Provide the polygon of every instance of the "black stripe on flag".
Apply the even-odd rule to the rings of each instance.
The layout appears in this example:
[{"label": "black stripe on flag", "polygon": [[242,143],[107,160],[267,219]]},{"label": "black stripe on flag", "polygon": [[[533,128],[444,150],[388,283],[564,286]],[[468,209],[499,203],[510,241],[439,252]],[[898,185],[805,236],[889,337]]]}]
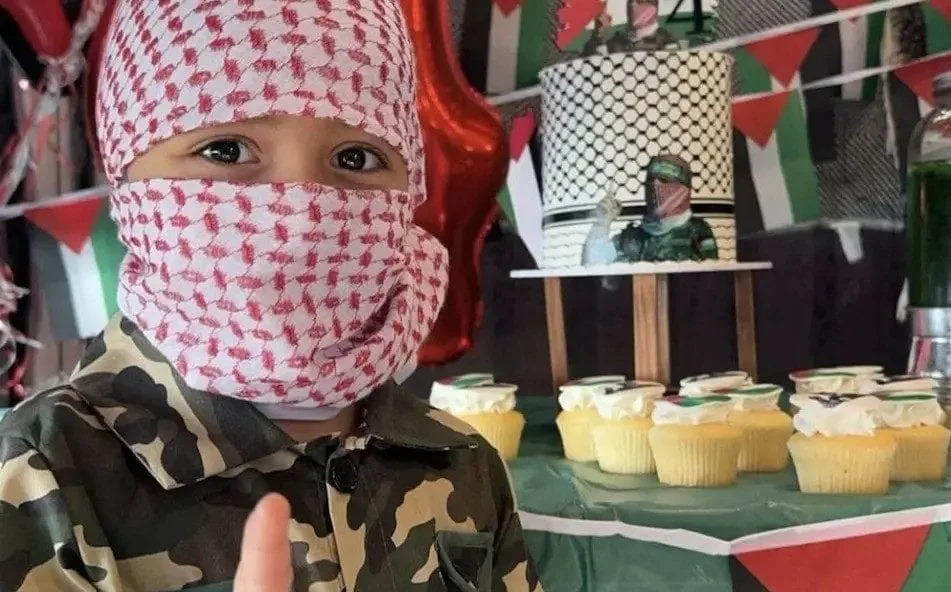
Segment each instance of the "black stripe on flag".
[{"label": "black stripe on flag", "polygon": [[493,2],[489,0],[470,0],[465,3],[465,9],[462,26],[462,32],[459,47],[461,67],[471,86],[483,94],[486,90],[489,52],[489,43],[492,20],[492,10]]},{"label": "black stripe on flag", "polygon": [[734,163],[734,171],[735,215],[737,227],[737,235],[741,236],[761,231],[765,228],[759,204],[750,164],[746,137],[738,132],[734,132],[733,137]]},{"label": "black stripe on flag", "polygon": [[[836,100],[842,95],[840,86],[823,89],[816,89],[804,94],[806,100],[808,137],[814,164],[836,160],[835,116],[834,107]],[[841,74],[842,54],[840,30],[837,24],[820,27],[818,38],[806,58],[801,69],[801,77],[804,83],[827,78]],[[811,0],[812,14],[819,15],[839,10],[830,0]]]},{"label": "black stripe on flag", "polygon": [[30,225],[29,231],[31,260],[35,267],[41,284],[45,307],[49,316],[52,333],[57,340],[66,340],[79,338],[78,330],[71,298],[68,279],[60,252],[58,241],[45,232]]}]

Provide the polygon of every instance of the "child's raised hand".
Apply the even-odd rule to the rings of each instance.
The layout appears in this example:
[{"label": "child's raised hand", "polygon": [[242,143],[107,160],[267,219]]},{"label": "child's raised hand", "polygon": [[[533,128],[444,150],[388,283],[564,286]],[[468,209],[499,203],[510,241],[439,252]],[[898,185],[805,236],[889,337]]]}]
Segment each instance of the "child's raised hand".
[{"label": "child's raised hand", "polygon": [[250,515],[244,528],[240,560],[235,577],[234,592],[290,592],[293,581],[293,576],[288,528],[290,516],[290,508],[286,498],[276,494],[269,494],[260,501]]}]

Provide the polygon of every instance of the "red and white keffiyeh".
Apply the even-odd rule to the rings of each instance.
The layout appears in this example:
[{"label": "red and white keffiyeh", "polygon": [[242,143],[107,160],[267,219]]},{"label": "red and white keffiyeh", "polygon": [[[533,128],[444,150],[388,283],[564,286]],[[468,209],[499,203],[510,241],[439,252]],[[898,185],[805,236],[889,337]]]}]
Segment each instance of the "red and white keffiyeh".
[{"label": "red and white keffiyeh", "polygon": [[[175,366],[190,387],[262,403],[314,408],[343,407],[364,396],[415,360],[417,349],[433,325],[447,286],[447,255],[437,240],[412,223],[413,210],[425,199],[424,156],[417,110],[414,57],[399,0],[120,0],[106,42],[97,95],[98,138],[107,174],[113,186],[113,214],[128,252],[120,273],[119,307]],[[240,184],[194,179],[155,179],[125,183],[125,170],[134,158],[165,138],[210,125],[275,114],[330,118],[355,126],[388,142],[405,158],[410,176],[409,191],[352,191],[312,183]]]}]

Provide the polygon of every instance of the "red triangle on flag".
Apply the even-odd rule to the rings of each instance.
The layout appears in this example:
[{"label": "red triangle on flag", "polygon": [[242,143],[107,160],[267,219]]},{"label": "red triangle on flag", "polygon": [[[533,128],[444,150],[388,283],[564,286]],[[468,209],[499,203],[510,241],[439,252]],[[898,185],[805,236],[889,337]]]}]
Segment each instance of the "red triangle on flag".
[{"label": "red triangle on flag", "polygon": [[899,591],[915,563],[929,531],[930,525],[843,539],[740,554],[736,558],[771,592],[812,592],[823,590],[842,592]]},{"label": "red triangle on flag", "polygon": [[495,4],[497,5],[504,16],[508,16],[517,8],[522,5],[522,0],[494,0]]},{"label": "red triangle on flag", "polygon": [[951,0],[930,0],[932,7],[940,13],[947,20],[951,21]]},{"label": "red triangle on flag", "polygon": [[791,91],[772,93],[751,99],[739,99],[734,101],[732,105],[732,112],[733,124],[739,131],[762,147],[767,145],[787,104]]},{"label": "red triangle on flag", "polygon": [[832,4],[835,5],[838,10],[842,11],[850,9],[865,4],[869,3],[869,0],[831,0]]},{"label": "red triangle on flag", "polygon": [[535,132],[536,124],[534,113],[531,110],[514,118],[512,122],[510,134],[510,154],[512,160],[519,160]]},{"label": "red triangle on flag", "polygon": [[571,44],[591,21],[605,10],[605,2],[601,0],[563,0],[561,6],[557,12],[558,29],[556,39],[559,49],[564,49]]},{"label": "red triangle on flag", "polygon": [[818,37],[819,33],[819,27],[809,29],[766,39],[745,45],[745,49],[767,69],[773,77],[785,86],[789,85],[795,75],[799,70],[806,56]]},{"label": "red triangle on flag", "polygon": [[894,71],[895,76],[905,84],[915,95],[933,105],[934,99],[932,84],[936,76],[947,71],[951,70],[951,56],[942,56],[919,61],[899,68]]},{"label": "red triangle on flag", "polygon": [[76,253],[80,253],[92,231],[105,200],[105,195],[59,205],[54,203],[48,206],[40,206],[26,210],[23,214],[25,218]]}]

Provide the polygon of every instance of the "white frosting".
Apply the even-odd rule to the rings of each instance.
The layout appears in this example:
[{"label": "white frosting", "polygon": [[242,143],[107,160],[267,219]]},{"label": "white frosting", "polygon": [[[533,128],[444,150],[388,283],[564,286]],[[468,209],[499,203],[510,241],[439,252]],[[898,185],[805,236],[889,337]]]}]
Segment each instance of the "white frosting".
[{"label": "white frosting", "polygon": [[655,401],[663,397],[666,388],[659,383],[641,382],[634,382],[626,384],[617,391],[596,395],[593,400],[595,406],[600,416],[607,419],[619,420],[634,417],[649,417],[653,409]]},{"label": "white frosting", "polygon": [[[819,434],[829,437],[840,436],[873,436],[878,424],[882,403],[878,397],[866,396],[850,399],[834,399],[830,397],[811,397],[804,395],[794,395],[790,401],[800,409],[793,419],[794,429],[809,437]],[[829,402],[831,398],[838,403]]]},{"label": "white frosting", "polygon": [[904,393],[930,391],[935,389],[939,386],[937,381],[930,378],[907,376],[897,377],[882,378],[860,385],[859,394],[871,394]]},{"label": "white frosting", "polygon": [[770,384],[754,384],[725,390],[721,393],[731,398],[734,411],[771,411],[779,409],[778,403],[782,392],[782,387]]},{"label": "white frosting", "polygon": [[567,411],[583,409],[590,409],[594,407],[594,397],[604,393],[610,388],[620,386],[625,383],[625,377],[618,375],[607,375],[609,376],[588,377],[569,382],[561,386],[558,401],[562,409]]},{"label": "white frosting", "polygon": [[464,389],[460,388],[452,389],[434,389],[430,398],[430,404],[434,407],[448,412],[454,415],[461,415],[481,413],[503,413],[513,410],[517,404],[515,394],[517,387],[513,385],[501,384],[491,384],[493,385],[475,386]]},{"label": "white frosting", "polygon": [[680,396],[691,396],[695,397],[716,394],[714,391],[725,389],[729,389],[751,384],[751,380],[746,372],[738,371],[727,372],[695,376],[683,379],[680,384],[681,385]]},{"label": "white frosting", "polygon": [[457,376],[444,378],[434,382],[431,388],[431,399],[436,398],[443,400],[462,390],[475,386],[482,386],[495,384],[494,378],[493,374],[473,373]]},{"label": "white frosting", "polygon": [[789,377],[795,384],[797,393],[834,393],[838,394],[855,393],[867,390],[878,379],[882,378],[883,367],[879,366],[843,366],[792,373]]},{"label": "white frosting", "polygon": [[658,425],[698,425],[712,423],[725,423],[731,410],[732,404],[728,397],[710,396],[703,398],[683,401],[679,404],[674,402],[660,400],[655,403],[652,418],[653,422]]},{"label": "white frosting", "polygon": [[893,428],[904,428],[935,425],[943,425],[947,416],[932,393],[906,393],[883,398],[880,413],[881,425]]}]

